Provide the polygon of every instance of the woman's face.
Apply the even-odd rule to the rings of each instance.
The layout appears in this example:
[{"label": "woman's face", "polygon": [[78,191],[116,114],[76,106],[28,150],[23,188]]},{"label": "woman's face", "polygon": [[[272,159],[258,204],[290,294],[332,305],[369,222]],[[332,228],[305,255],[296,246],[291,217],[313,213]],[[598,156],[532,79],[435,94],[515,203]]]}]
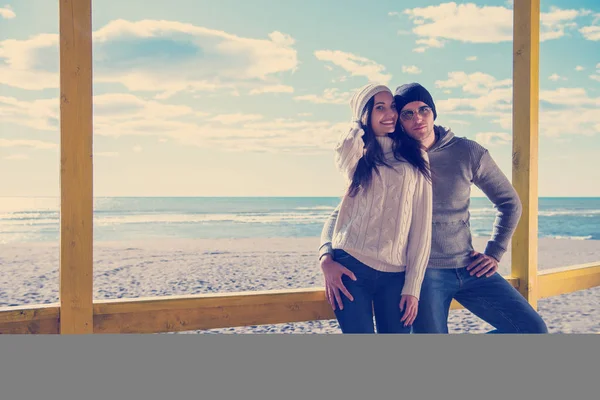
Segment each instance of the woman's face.
[{"label": "woman's face", "polygon": [[393,95],[388,92],[379,92],[374,97],[374,103],[373,110],[371,114],[371,128],[376,136],[383,136],[394,132],[398,118],[398,113],[395,106]]}]

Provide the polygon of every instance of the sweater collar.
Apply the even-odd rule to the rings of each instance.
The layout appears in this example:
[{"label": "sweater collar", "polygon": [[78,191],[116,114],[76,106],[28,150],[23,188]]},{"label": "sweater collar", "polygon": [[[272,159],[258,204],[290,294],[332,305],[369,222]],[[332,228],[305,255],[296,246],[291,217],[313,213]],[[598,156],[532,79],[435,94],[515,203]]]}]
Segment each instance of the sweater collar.
[{"label": "sweater collar", "polygon": [[390,151],[392,151],[392,147],[394,142],[392,138],[388,135],[384,135],[386,136],[375,136],[376,139],[382,148],[383,152],[386,153]]}]

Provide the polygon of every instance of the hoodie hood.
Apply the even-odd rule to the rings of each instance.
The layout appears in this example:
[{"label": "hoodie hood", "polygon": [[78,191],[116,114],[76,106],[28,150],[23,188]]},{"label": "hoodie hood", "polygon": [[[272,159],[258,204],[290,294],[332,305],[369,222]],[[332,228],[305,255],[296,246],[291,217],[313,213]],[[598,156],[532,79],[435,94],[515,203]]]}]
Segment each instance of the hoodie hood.
[{"label": "hoodie hood", "polygon": [[433,145],[427,152],[433,152],[442,150],[448,146],[453,142],[454,136],[453,132],[451,130],[441,126],[434,126],[434,130],[436,137],[436,141]]}]

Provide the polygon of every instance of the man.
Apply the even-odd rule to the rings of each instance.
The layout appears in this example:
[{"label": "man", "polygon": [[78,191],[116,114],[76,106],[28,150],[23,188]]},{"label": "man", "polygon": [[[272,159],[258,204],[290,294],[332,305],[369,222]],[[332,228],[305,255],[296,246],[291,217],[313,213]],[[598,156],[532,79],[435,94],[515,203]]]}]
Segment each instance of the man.
[{"label": "man", "polygon": [[[431,254],[421,290],[417,316],[413,325],[413,333],[448,333],[448,318],[451,301],[455,299],[467,309],[494,327],[493,333],[547,333],[546,325],[540,316],[517,290],[497,272],[499,262],[504,254],[521,215],[521,203],[515,190],[484,147],[469,139],[455,137],[452,132],[434,124],[437,114],[434,102],[429,92],[417,82],[398,87],[395,93],[396,106],[399,112],[401,127],[406,140],[416,140],[427,153],[431,169],[433,192],[433,216]],[[492,234],[482,254],[473,249],[469,220],[470,193],[472,183],[479,187],[494,205],[497,211]],[[320,251],[320,260],[329,293],[335,293],[328,301],[335,309],[335,303],[340,304],[340,292],[351,298],[342,281],[342,275],[353,276],[345,268],[334,261],[331,239],[338,213],[337,208],[323,227]]]}]

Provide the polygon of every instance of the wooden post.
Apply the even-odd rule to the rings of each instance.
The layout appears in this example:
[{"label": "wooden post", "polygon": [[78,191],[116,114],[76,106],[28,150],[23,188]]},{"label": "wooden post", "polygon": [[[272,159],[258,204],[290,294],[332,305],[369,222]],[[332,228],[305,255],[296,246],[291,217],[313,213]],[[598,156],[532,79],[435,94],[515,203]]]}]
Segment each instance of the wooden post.
[{"label": "wooden post", "polygon": [[519,291],[533,307],[537,308],[538,290],[537,286],[538,236],[538,125],[539,91],[539,40],[540,0],[520,0],[514,2],[513,31],[513,169],[512,177],[513,184],[519,195],[523,206],[523,213],[512,241],[512,276],[519,279]]},{"label": "wooden post", "polygon": [[60,334],[93,333],[93,184],[92,149],[92,59],[91,0],[60,0],[59,6],[60,22],[60,95],[61,162],[60,179],[61,195],[60,220]]}]

